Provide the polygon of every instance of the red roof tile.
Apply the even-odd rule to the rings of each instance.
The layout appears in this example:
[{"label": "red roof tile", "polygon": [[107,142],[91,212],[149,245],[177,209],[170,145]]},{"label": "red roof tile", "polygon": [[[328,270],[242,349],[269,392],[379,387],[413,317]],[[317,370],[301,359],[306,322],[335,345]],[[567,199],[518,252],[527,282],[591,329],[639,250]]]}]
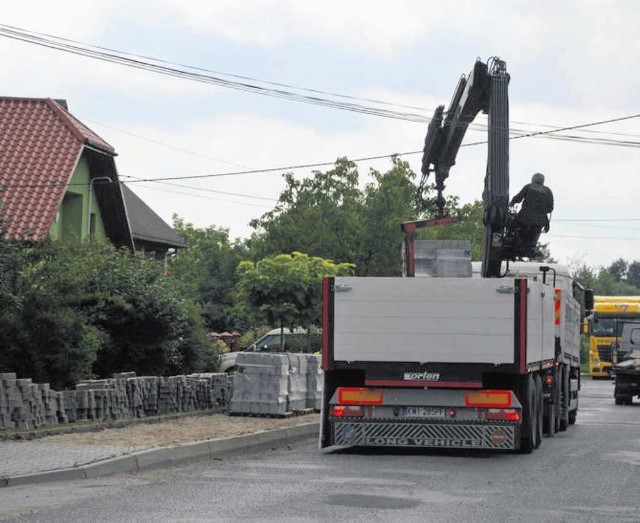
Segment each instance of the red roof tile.
[{"label": "red roof tile", "polygon": [[25,238],[39,240],[46,237],[66,191],[66,185],[70,180],[84,145],[90,145],[110,155],[115,155],[115,149],[76,119],[52,99],[0,98],[0,203],[0,216],[7,220],[7,236],[13,238]]}]

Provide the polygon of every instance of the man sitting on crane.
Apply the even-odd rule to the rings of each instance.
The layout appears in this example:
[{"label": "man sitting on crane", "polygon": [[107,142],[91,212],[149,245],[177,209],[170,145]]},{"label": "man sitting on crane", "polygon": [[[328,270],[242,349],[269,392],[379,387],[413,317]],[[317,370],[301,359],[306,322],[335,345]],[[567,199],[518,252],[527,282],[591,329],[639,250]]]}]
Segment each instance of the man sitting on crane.
[{"label": "man sitting on crane", "polygon": [[543,229],[545,233],[549,231],[549,214],[553,211],[554,205],[554,200],[552,191],[544,184],[545,178],[542,173],[535,173],[532,177],[531,182],[523,187],[521,191],[512,198],[509,204],[511,208],[517,203],[523,202],[521,208],[517,215],[516,222],[519,230],[518,235],[524,247],[535,251],[539,236]]}]

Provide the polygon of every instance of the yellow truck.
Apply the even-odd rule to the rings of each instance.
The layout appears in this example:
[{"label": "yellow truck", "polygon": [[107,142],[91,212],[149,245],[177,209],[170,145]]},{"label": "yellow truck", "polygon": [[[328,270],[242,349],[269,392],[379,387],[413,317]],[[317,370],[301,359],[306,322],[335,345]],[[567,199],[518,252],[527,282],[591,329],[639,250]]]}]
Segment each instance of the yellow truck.
[{"label": "yellow truck", "polygon": [[612,363],[612,347],[614,343],[619,341],[625,323],[640,323],[640,296],[594,296],[594,306],[593,313],[585,322],[585,330],[588,334],[589,340],[589,373],[594,379],[611,377]]}]

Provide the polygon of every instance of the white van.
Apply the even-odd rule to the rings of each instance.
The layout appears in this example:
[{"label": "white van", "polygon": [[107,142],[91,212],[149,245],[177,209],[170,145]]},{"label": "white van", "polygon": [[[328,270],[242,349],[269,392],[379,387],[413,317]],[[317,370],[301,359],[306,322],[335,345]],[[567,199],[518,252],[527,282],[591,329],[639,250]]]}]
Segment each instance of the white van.
[{"label": "white van", "polygon": [[277,328],[270,331],[256,341],[243,351],[225,353],[221,357],[219,372],[233,372],[237,370],[235,364],[238,353],[243,352],[278,353],[282,352],[315,352],[320,350],[320,334],[312,331],[311,336],[311,347],[307,351],[307,332],[303,329],[296,329],[292,332],[291,330],[286,328],[282,331],[285,338],[284,351],[281,348],[281,329]]}]

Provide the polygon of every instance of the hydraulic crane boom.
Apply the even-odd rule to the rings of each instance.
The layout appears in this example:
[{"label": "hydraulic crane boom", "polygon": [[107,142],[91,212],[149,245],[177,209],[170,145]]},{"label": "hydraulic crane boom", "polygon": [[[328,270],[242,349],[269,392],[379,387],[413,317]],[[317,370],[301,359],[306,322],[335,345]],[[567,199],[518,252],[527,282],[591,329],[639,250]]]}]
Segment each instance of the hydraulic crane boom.
[{"label": "hydraulic crane boom", "polygon": [[[422,168],[422,176],[417,195],[418,203],[422,210],[435,210],[436,218],[443,218],[445,201],[442,194],[445,187],[444,182],[448,176],[468,127],[480,111],[488,114],[488,156],[483,195],[484,213],[484,242],[482,268],[482,277],[500,277],[501,260],[513,258],[513,250],[506,247],[509,242],[507,228],[509,220],[508,206],[509,198],[509,117],[508,94],[509,75],[504,61],[494,58],[486,64],[478,60],[468,77],[461,77],[445,116],[445,106],[438,106],[429,125],[425,141]],[[435,183],[437,191],[435,202],[424,201],[424,190],[430,172],[435,172]]]}]

